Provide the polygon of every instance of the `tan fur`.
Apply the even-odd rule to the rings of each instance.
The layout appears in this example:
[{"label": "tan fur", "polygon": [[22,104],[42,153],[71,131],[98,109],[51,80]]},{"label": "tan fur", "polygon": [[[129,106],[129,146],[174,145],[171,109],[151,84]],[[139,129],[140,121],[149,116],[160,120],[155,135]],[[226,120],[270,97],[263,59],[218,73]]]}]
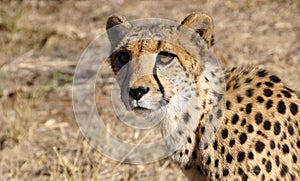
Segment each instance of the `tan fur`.
[{"label": "tan fur", "polygon": [[[149,31],[149,27],[135,27],[120,17],[111,17],[108,21],[108,28],[118,25],[120,29],[116,30],[119,39],[113,38],[113,34],[108,31],[109,36],[112,43],[112,54],[110,58],[113,69],[117,76],[122,90],[123,101],[127,107],[152,119],[161,120],[161,131],[167,146],[174,152],[171,159],[180,166],[185,174],[192,180],[296,180],[300,178],[300,100],[293,91],[285,87],[278,78],[261,69],[253,67],[243,67],[221,69],[211,51],[213,24],[209,16],[201,14],[191,14],[178,27],[155,25],[151,26],[153,32]],[[128,90],[140,87],[146,87],[148,91],[138,100],[134,100],[129,95]],[[131,57],[130,61],[122,67],[117,67],[118,61],[117,54],[121,51],[128,52]],[[181,34],[182,25],[192,28],[201,35],[200,39],[189,39],[187,34]],[[161,52],[167,52],[167,55],[175,55],[168,65],[158,63],[157,58]],[[158,40],[155,36],[158,32],[170,42]],[[149,33],[153,38],[143,40],[143,35]],[[140,39],[136,39],[136,34],[140,35]],[[170,41],[176,39],[178,44]],[[145,108],[140,110],[138,105]],[[123,73],[120,77],[119,72]]]}]

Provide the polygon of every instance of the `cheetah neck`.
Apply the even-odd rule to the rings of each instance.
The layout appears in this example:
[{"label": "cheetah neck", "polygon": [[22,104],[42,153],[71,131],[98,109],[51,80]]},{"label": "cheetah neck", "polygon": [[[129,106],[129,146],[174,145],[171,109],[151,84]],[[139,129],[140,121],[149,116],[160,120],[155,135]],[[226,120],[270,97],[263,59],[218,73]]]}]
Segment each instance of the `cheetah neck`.
[{"label": "cheetah neck", "polygon": [[[169,104],[165,110],[167,116],[162,120],[161,129],[162,134],[165,142],[171,153],[175,153],[171,157],[172,160],[180,165],[180,166],[185,167],[188,163],[192,154],[193,150],[202,148],[206,147],[213,137],[213,136],[216,131],[216,126],[213,124],[209,124],[215,119],[210,116],[216,113],[215,108],[219,98],[215,95],[216,93],[213,89],[209,89],[211,85],[207,81],[205,76],[201,76],[193,92],[191,97],[188,99],[184,96],[177,95],[173,97]],[[182,103],[180,107],[178,103]],[[203,131],[205,128],[205,132]]]}]

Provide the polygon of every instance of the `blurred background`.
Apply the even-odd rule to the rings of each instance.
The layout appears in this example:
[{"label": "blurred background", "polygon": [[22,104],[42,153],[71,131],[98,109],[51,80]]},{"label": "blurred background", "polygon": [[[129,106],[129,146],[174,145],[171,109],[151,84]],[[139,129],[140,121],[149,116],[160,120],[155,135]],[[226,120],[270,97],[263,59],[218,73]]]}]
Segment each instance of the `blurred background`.
[{"label": "blurred background", "polygon": [[[149,18],[154,17],[180,21],[193,12],[200,12],[208,14],[214,19],[216,43],[213,48],[217,56],[226,66],[251,64],[263,67],[273,73],[278,74],[287,85],[296,91],[300,91],[300,0],[202,0],[176,1],[124,0],[93,0],[89,1],[79,0],[0,0],[0,174],[0,180],[185,180],[184,176],[176,166],[167,159],[161,160],[152,164],[138,165],[122,164],[107,158],[91,147],[81,134],[75,119],[72,106],[72,84],[74,71],[81,55],[90,42],[105,31],[105,22],[109,15],[116,14],[122,15],[130,19]],[[112,74],[108,72],[99,88],[96,98],[98,111],[103,114],[115,115],[105,108],[111,104],[109,89]],[[135,141],[140,138],[141,132],[137,130],[122,131],[121,138]],[[119,128],[114,121],[106,123],[109,129],[118,129],[127,130],[127,128]]]}]

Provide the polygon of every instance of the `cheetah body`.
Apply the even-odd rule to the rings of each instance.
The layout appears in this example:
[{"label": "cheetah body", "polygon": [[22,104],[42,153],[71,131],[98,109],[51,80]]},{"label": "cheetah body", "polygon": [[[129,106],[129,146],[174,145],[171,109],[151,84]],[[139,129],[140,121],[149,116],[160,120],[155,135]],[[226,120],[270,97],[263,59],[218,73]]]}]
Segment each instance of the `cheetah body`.
[{"label": "cheetah body", "polygon": [[[178,26],[172,25],[164,26],[160,23],[151,25],[151,27],[140,26],[134,27],[124,18],[117,16],[110,17],[107,22],[108,33],[112,46],[112,54],[109,59],[122,91],[121,98],[128,109],[148,117],[152,120],[157,119],[161,120],[161,131],[167,146],[173,151],[171,159],[181,167],[186,176],[193,180],[296,180],[300,178],[300,101],[296,94],[282,83],[279,78],[262,69],[249,66],[230,68],[222,68],[215,64],[216,60],[211,49],[213,42],[211,17],[201,14],[191,14]],[[182,31],[183,25],[195,30],[190,34]],[[112,31],[108,30],[115,26],[118,27]]]}]

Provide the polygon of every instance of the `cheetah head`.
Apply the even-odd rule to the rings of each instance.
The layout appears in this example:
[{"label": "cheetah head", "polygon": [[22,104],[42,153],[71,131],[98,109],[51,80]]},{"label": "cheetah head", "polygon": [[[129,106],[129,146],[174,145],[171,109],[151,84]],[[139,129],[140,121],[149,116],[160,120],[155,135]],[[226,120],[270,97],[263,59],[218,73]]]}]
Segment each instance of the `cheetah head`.
[{"label": "cheetah head", "polygon": [[[165,127],[165,132],[175,131],[180,132],[179,128],[182,121],[187,123],[191,118],[198,121],[199,110],[205,102],[204,97],[208,94],[206,82],[210,79],[211,73],[203,71],[206,62],[210,62],[214,57],[210,49],[213,44],[213,25],[212,20],[209,16],[202,14],[191,14],[184,19],[180,24],[168,23],[157,21],[147,20],[147,25],[139,22],[129,21],[122,17],[118,16],[111,16],[107,21],[107,32],[112,48],[112,53],[108,59],[115,74],[119,85],[121,89],[121,98],[127,109],[136,113],[155,119],[170,120]],[[192,111],[187,111],[192,107],[197,114],[194,117]],[[189,124],[197,127],[196,122]],[[214,64],[210,65],[214,69]]]}]

